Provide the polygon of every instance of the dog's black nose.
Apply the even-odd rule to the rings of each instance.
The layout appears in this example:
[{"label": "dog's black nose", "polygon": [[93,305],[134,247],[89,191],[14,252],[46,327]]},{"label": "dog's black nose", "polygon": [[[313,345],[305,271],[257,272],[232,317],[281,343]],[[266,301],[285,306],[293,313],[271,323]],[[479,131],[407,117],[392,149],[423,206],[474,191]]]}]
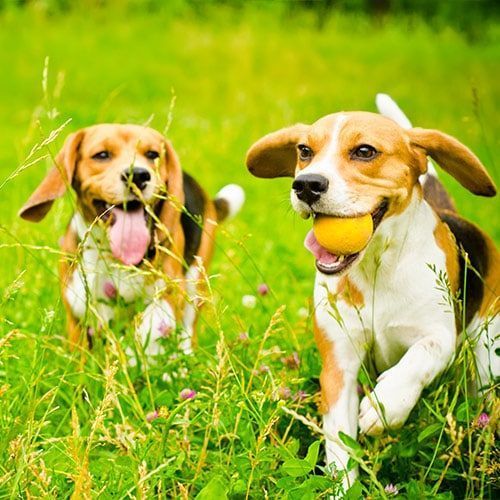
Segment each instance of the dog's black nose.
[{"label": "dog's black nose", "polygon": [[318,200],[323,193],[327,191],[329,183],[328,179],[320,175],[314,174],[305,174],[297,177],[292,184],[292,188],[299,199],[310,205]]},{"label": "dog's black nose", "polygon": [[131,183],[137,186],[141,191],[145,188],[147,183],[151,178],[150,172],[146,168],[138,167],[134,167],[124,171],[121,176],[122,181],[126,183]]}]

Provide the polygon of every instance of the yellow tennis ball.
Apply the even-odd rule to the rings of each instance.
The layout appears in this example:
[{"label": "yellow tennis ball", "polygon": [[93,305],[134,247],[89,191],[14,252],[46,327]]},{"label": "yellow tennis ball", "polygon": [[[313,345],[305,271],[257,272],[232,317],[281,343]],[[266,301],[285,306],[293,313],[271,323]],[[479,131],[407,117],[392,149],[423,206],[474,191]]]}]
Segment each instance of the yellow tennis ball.
[{"label": "yellow tennis ball", "polygon": [[356,253],[362,250],[367,244],[373,232],[373,221],[370,213],[363,216],[354,218],[348,218],[324,216],[317,216],[314,221],[313,228],[314,234],[319,244],[331,253],[337,255],[347,255]]}]

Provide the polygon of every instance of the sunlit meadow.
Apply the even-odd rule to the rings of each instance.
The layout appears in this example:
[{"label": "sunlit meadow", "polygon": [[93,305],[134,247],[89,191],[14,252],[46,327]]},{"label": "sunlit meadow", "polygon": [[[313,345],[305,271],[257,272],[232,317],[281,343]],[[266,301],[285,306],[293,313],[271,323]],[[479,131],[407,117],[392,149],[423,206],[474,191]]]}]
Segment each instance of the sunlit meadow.
[{"label": "sunlit meadow", "polygon": [[[185,10],[179,1],[151,11],[135,1],[126,10],[117,3],[98,9],[91,1],[69,11],[49,10],[50,3],[35,2],[35,7],[21,9],[5,6],[0,12],[0,330],[0,498],[60,497],[261,498],[325,498],[340,491],[338,483],[325,472],[317,397],[320,366],[312,335],[311,306],[314,266],[302,243],[310,224],[294,215],[288,202],[289,179],[266,181],[250,177],[244,166],[245,151],[260,135],[297,121],[310,122],[327,113],[342,110],[374,110],[374,95],[381,91],[392,94],[416,125],[440,129],[458,137],[475,151],[499,183],[497,151],[500,145],[498,23],[488,23],[481,38],[472,41],[448,26],[431,27],[418,18],[389,17],[379,22],[350,13],[334,13],[320,24],[310,11],[285,12],[264,2],[235,10],[228,6]],[[180,356],[171,346],[159,367],[128,367],[122,346],[135,344],[133,322],[124,311],[81,363],[82,353],[68,350],[57,274],[58,242],[70,218],[74,200],[70,194],[57,203],[45,221],[35,226],[16,217],[16,212],[43,176],[67,133],[97,122],[147,123],[169,135],[184,167],[213,195],[223,185],[234,181],[245,188],[247,199],[241,213],[219,229],[215,258],[208,273],[196,355]],[[352,453],[362,475],[345,498],[494,498],[500,486],[500,454],[494,440],[500,406],[492,390],[489,402],[466,394],[466,379],[472,365],[469,346],[465,342],[453,367],[427,390],[403,430],[376,438],[361,438]],[[476,198],[443,173],[442,178],[462,213],[500,241],[498,200]]]}]

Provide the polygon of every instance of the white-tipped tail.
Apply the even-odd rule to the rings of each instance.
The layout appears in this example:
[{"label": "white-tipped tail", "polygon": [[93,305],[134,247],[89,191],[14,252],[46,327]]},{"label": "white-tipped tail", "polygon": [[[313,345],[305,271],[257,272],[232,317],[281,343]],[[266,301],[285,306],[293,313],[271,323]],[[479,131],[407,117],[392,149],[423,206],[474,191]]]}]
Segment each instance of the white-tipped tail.
[{"label": "white-tipped tail", "polygon": [[[411,122],[395,101],[387,94],[382,93],[378,93],[375,100],[377,108],[380,114],[394,121],[403,128],[408,129],[412,128]],[[426,175],[431,175],[437,178],[438,177],[436,169],[430,159],[427,161],[427,173],[422,175],[420,178],[421,183],[425,181]]]},{"label": "white-tipped tail", "polygon": [[234,184],[228,184],[221,189],[216,195],[215,200],[224,200],[227,205],[227,217],[230,218],[235,216],[240,210],[244,203],[245,199],[245,193],[241,186]]},{"label": "white-tipped tail", "polygon": [[389,95],[381,93],[376,94],[376,105],[379,113],[386,117],[391,119],[403,128],[407,129],[412,128],[412,124],[408,118],[397,104]]}]

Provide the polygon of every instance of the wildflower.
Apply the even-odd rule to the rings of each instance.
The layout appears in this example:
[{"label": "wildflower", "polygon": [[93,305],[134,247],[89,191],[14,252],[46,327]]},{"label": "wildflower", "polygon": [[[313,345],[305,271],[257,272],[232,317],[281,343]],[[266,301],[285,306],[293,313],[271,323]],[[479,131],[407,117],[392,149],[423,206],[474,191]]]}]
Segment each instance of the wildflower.
[{"label": "wildflower", "polygon": [[309,312],[307,308],[305,307],[300,307],[297,312],[299,317],[304,319],[308,317],[309,316]]},{"label": "wildflower", "polygon": [[294,395],[293,399],[299,402],[303,400],[309,396],[310,395],[305,392],[306,391],[300,390]]},{"label": "wildflower", "polygon": [[241,332],[238,337],[238,338],[242,343],[246,343],[249,339],[249,336],[247,332]]},{"label": "wildflower", "polygon": [[162,337],[168,337],[171,333],[173,329],[171,325],[168,325],[163,319],[158,326],[158,331]]},{"label": "wildflower", "polygon": [[112,299],[116,298],[117,292],[116,288],[112,282],[110,281],[105,281],[103,285],[103,289],[104,293],[107,298]]},{"label": "wildflower", "polygon": [[300,365],[300,359],[297,352],[294,351],[292,354],[286,357],[281,357],[281,361],[287,368],[292,369],[298,369]]},{"label": "wildflower", "polygon": [[484,412],[482,413],[481,413],[477,419],[477,426],[481,428],[483,428],[487,427],[490,421],[490,418],[488,414]]},{"label": "wildflower", "polygon": [[125,350],[125,354],[127,355],[128,361],[127,363],[129,367],[133,367],[137,366],[137,359],[135,355],[135,351],[130,347],[127,347]]},{"label": "wildflower", "polygon": [[102,287],[104,294],[109,299],[115,299],[116,297],[116,288],[111,281],[105,281],[103,286]]},{"label": "wildflower", "polygon": [[147,412],[146,418],[147,422],[151,422],[159,417],[159,412],[156,410],[153,411],[148,413]]},{"label": "wildflower", "polygon": [[185,400],[193,399],[196,397],[197,393],[195,390],[188,388],[184,388],[180,393],[180,399]]},{"label": "wildflower", "polygon": [[257,368],[258,369],[252,370],[252,374],[255,376],[265,373],[271,372],[270,371],[270,367],[264,363]]},{"label": "wildflower", "polygon": [[268,294],[270,289],[266,283],[262,283],[258,285],[257,291],[259,295],[264,296]]},{"label": "wildflower", "polygon": [[281,399],[290,399],[292,395],[291,389],[290,388],[285,386],[281,386],[278,390],[278,397]]},{"label": "wildflower", "polygon": [[399,494],[399,491],[397,487],[391,483],[387,485],[386,485],[384,489],[385,492],[389,495],[393,495],[395,496]]},{"label": "wildflower", "polygon": [[255,308],[257,301],[256,297],[253,295],[244,295],[242,298],[242,305],[247,308],[250,309],[251,309]]}]

